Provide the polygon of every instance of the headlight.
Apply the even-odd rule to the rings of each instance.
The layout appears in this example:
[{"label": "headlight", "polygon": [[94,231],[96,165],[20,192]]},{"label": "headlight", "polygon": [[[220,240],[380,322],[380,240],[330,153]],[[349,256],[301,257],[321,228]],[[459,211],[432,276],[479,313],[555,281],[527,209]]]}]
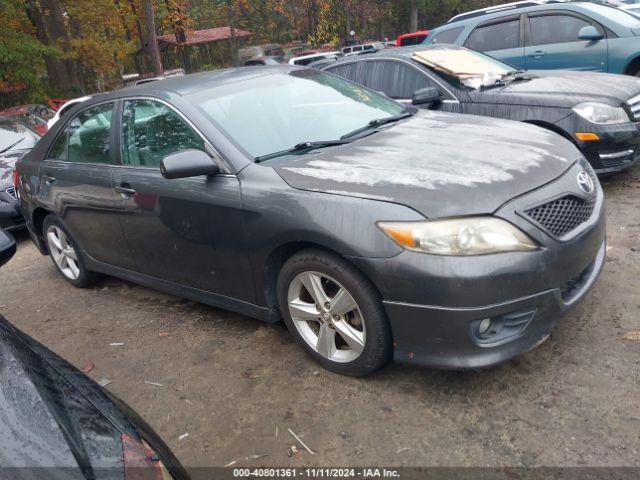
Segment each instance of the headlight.
[{"label": "headlight", "polygon": [[488,254],[492,253],[535,250],[538,246],[535,241],[528,237],[525,233],[506,221],[493,217],[466,217],[462,218],[416,222],[378,222],[377,225],[394,241],[403,248],[414,251],[437,255],[463,256]]},{"label": "headlight", "polygon": [[586,102],[578,105],[573,108],[573,111],[585,119],[596,124],[614,124],[625,123],[631,121],[630,117],[622,107],[614,107],[606,104],[590,102]]}]

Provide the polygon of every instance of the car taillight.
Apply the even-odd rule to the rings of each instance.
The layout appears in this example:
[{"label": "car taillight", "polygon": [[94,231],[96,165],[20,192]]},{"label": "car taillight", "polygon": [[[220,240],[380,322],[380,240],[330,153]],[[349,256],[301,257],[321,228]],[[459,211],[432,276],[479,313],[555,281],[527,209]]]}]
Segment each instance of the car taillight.
[{"label": "car taillight", "polygon": [[17,192],[19,185],[20,179],[18,171],[14,169],[12,173],[13,175],[13,184]]},{"label": "car taillight", "polygon": [[122,433],[121,437],[123,452],[124,474],[125,480],[165,480],[170,477],[166,476],[167,471],[163,467],[162,463],[155,452],[144,442],[135,440],[128,435]]}]

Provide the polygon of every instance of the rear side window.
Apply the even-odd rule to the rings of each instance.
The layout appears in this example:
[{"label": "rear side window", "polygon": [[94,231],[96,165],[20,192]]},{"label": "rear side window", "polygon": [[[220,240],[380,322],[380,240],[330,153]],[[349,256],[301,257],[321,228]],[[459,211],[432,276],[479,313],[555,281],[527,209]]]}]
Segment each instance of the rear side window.
[{"label": "rear side window", "polygon": [[400,46],[409,46],[422,44],[423,42],[427,37],[427,35],[417,35],[415,36],[405,37],[400,39]]},{"label": "rear side window", "polygon": [[568,15],[543,15],[545,16],[530,17],[531,45],[541,45],[557,43],[566,43],[579,41],[578,35],[580,30],[586,26],[592,25],[583,19]]},{"label": "rear side window", "polygon": [[431,41],[432,44],[449,44],[454,43],[460,34],[464,29],[464,27],[456,27],[446,30],[442,31],[436,34],[436,35]]},{"label": "rear side window", "polygon": [[361,85],[367,85],[366,78],[366,64],[369,63],[364,61],[362,62],[357,62],[341,64],[326,70],[329,72],[352,81]]},{"label": "rear side window", "polygon": [[467,41],[467,46],[474,50],[482,52],[515,48],[519,46],[520,32],[520,21],[517,19],[505,22],[478,27],[472,32]]},{"label": "rear side window", "polygon": [[172,109],[162,103],[150,100],[131,100],[125,102],[124,109],[122,141],[122,164],[129,165],[159,167],[163,158],[168,155],[190,149],[205,151],[203,139]]},{"label": "rear side window", "polygon": [[424,74],[409,65],[395,61],[368,61],[362,63],[366,64],[367,72],[367,86],[372,89],[384,93],[388,96],[395,99],[410,99],[415,91],[432,85]]},{"label": "rear side window", "polygon": [[113,104],[109,103],[90,108],[79,113],[73,118],[57,138],[53,144],[48,156],[52,159],[74,162],[108,164],[112,163],[110,138]]}]

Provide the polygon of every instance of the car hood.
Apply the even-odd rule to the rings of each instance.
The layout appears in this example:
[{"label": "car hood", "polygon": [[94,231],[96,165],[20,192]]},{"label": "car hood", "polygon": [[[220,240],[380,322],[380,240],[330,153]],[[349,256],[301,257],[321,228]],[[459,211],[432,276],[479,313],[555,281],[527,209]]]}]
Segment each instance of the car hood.
[{"label": "car hood", "polygon": [[526,105],[564,107],[571,108],[579,103],[587,101],[596,101],[618,106],[627,101],[634,96],[640,94],[640,79],[632,76],[590,72],[564,71],[527,71],[523,76],[530,76],[531,80],[513,82],[504,87],[480,91],[474,91],[470,93],[472,100],[477,102],[506,103],[514,105]]},{"label": "car hood", "polygon": [[12,172],[15,167],[16,161],[22,157],[29,150],[20,150],[3,153],[5,154],[0,154],[0,192],[10,187],[13,186]]},{"label": "car hood", "polygon": [[507,201],[553,180],[567,170],[582,155],[571,143],[554,133],[532,125],[492,118],[421,111],[409,119],[372,135],[342,146],[284,159],[274,167],[283,179],[294,188],[360,197],[399,203],[414,209],[429,217],[492,213]]}]

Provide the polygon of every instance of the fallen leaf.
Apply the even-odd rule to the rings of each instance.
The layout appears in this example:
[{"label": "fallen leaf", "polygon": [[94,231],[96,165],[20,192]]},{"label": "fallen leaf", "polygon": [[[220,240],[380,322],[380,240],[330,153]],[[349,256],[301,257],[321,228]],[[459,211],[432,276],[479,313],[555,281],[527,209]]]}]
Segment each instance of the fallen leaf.
[{"label": "fallen leaf", "polygon": [[89,360],[90,361],[87,361],[85,365],[82,369],[82,372],[87,373],[91,372],[94,368],[95,366],[93,362]]},{"label": "fallen leaf", "polygon": [[160,332],[159,335],[159,337],[168,337],[170,335],[169,332]]},{"label": "fallen leaf", "polygon": [[640,331],[631,331],[621,337],[621,339],[625,340],[636,341],[640,341]]}]

